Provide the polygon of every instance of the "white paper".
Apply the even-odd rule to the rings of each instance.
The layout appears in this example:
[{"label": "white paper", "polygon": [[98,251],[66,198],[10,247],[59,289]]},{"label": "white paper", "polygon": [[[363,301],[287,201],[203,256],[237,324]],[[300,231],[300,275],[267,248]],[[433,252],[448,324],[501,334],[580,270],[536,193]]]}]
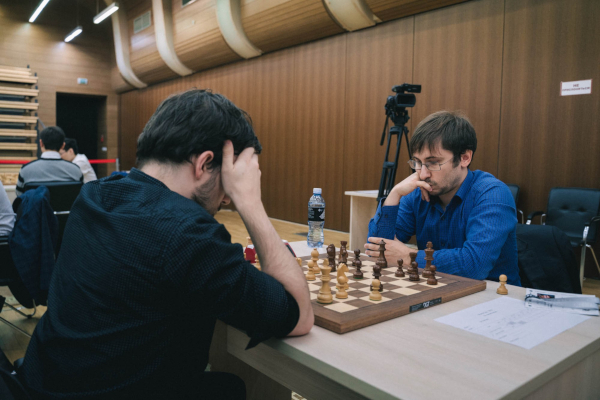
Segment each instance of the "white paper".
[{"label": "white paper", "polygon": [[579,95],[586,94],[591,94],[592,84],[592,79],[586,80],[565,82],[561,82],[561,96]]},{"label": "white paper", "polygon": [[436,321],[490,338],[521,347],[526,349],[530,349],[590,318],[589,317],[577,314],[573,314],[552,310],[526,307],[524,301],[506,297],[501,297],[436,319]]},{"label": "white paper", "polygon": [[600,304],[600,299],[593,295],[588,295],[576,294],[548,291],[533,289],[527,289],[525,303],[527,307],[554,309],[566,312],[588,315],[599,316],[600,312],[598,308]]}]

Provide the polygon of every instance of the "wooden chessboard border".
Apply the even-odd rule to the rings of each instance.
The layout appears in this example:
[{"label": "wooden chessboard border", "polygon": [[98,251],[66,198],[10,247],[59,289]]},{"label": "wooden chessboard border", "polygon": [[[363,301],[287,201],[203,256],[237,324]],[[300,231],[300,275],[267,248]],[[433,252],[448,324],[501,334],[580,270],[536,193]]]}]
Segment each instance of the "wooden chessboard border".
[{"label": "wooden chessboard border", "polygon": [[[383,302],[369,307],[364,307],[344,313],[340,313],[326,308],[312,300],[316,325],[336,333],[341,334],[399,317],[410,313],[410,307],[440,298],[442,304],[486,289],[486,282],[443,273],[436,272],[436,276],[455,281],[451,285],[447,285],[408,296]],[[311,256],[299,257],[305,262],[311,259]],[[320,254],[318,259],[326,259],[328,254]],[[311,282],[320,285],[321,281],[317,274],[317,280]],[[361,254],[361,260],[369,259],[367,255]],[[351,260],[349,256],[348,267],[352,272]],[[388,267],[387,271],[391,270],[395,271],[397,267]],[[424,269],[419,268],[419,276]],[[336,256],[339,251],[336,247]]]}]

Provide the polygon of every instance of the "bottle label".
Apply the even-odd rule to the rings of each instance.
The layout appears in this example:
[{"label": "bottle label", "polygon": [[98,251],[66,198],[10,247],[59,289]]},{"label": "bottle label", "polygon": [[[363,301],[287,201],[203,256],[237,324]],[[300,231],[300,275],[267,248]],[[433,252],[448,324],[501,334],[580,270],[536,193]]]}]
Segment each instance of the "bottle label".
[{"label": "bottle label", "polygon": [[309,207],[308,210],[308,221],[311,222],[324,222],[325,218],[325,208],[323,207]]}]

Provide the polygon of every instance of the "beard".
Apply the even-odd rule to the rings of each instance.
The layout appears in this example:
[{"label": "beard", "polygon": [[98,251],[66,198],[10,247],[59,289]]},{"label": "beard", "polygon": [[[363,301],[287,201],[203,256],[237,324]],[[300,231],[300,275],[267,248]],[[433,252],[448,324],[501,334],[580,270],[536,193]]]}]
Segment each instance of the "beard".
[{"label": "beard", "polygon": [[221,202],[216,199],[217,174],[214,174],[208,182],[196,189],[192,195],[192,200],[202,207],[210,214],[213,216],[221,209]]}]

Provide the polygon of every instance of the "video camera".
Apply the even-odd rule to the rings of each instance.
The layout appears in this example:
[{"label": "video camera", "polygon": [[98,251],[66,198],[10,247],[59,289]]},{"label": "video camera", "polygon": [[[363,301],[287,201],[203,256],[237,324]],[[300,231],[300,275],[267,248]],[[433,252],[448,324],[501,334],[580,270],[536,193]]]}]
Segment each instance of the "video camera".
[{"label": "video camera", "polygon": [[421,93],[421,85],[416,85],[405,83],[405,84],[393,86],[392,91],[398,94],[389,96],[385,106],[387,116],[388,115],[396,113],[401,109],[409,107],[413,107],[416,103],[416,97],[413,93]]}]

